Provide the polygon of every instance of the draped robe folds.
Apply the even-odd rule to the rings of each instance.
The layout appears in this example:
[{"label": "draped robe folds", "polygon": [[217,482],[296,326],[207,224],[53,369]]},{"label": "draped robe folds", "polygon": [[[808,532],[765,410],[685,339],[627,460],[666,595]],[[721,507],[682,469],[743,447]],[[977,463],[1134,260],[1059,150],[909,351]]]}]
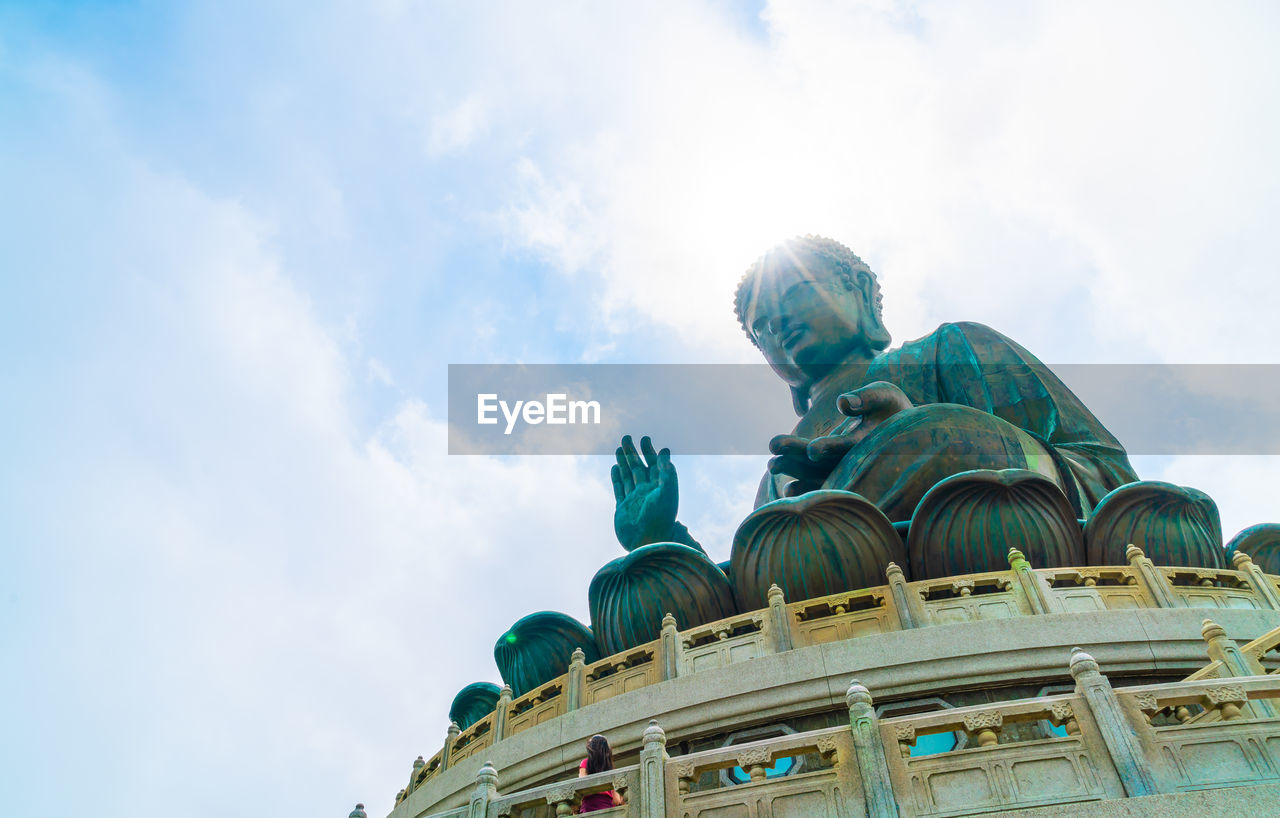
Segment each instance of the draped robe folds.
[{"label": "draped robe folds", "polygon": [[[923,494],[943,478],[966,470],[1019,468],[1039,472],[1059,483],[1081,518],[1088,516],[1101,498],[1112,489],[1138,479],[1121,444],[1048,367],[1011,339],[980,323],[945,323],[931,334],[879,355],[868,364],[847,368],[847,392],[874,381],[892,382],[908,396],[914,407],[885,420],[846,454],[822,487],[853,491],[871,500],[893,521],[909,520]],[[756,505],[781,497],[790,476],[765,474]],[[797,426],[797,435],[807,426],[821,434],[845,431],[861,419],[812,423],[808,416]],[[812,407],[809,412],[831,411],[831,407]]]}]

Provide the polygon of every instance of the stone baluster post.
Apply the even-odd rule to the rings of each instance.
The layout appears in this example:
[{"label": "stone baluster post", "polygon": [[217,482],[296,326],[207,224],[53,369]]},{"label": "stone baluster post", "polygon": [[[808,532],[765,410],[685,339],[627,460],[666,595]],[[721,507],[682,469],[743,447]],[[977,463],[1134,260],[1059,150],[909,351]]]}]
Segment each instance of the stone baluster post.
[{"label": "stone baluster post", "polygon": [[[1202,637],[1207,644],[1207,651],[1209,658],[1220,663],[1224,676],[1235,677],[1265,675],[1266,671],[1261,664],[1240,650],[1235,641],[1229,638],[1221,626],[1209,619],[1204,619],[1202,627]],[[1275,703],[1269,699],[1258,699],[1248,703],[1258,717],[1274,718],[1278,715]]]},{"label": "stone baluster post", "polygon": [[487,818],[489,803],[497,796],[497,788],[498,774],[491,761],[486,761],[477,774],[475,786],[468,805],[467,818]]},{"label": "stone baluster post", "polygon": [[[1070,672],[1075,680],[1077,694],[1083,698],[1100,732],[1127,796],[1137,797],[1155,794],[1159,792],[1149,761],[1144,754],[1136,732],[1137,727],[1125,714],[1113,689],[1094,658],[1077,647],[1073,649],[1070,661]],[[1140,729],[1148,729],[1145,720]]]},{"label": "stone baluster post", "polygon": [[513,692],[510,686],[504,684],[500,690],[499,698],[495,708],[493,727],[493,742],[495,743],[506,738],[508,720],[510,712],[510,708],[513,698]]},{"label": "stone baluster post", "polygon": [[[414,791],[417,787],[417,782],[419,774],[425,766],[424,758],[420,755],[414,761],[411,774],[410,781],[405,790],[406,796]],[[446,748],[448,745],[448,740],[446,740]]]},{"label": "stone baluster post", "polygon": [[1254,592],[1264,603],[1268,607],[1274,610],[1280,610],[1280,593],[1267,577],[1260,567],[1253,562],[1249,554],[1241,552],[1235,552],[1232,558],[1232,563],[1235,569],[1245,574],[1246,580]]},{"label": "stone baluster post", "polygon": [[1016,579],[1016,583],[1033,614],[1063,613],[1063,607],[1045,579],[1035,571],[1029,562],[1018,549],[1009,549],[1008,561]]},{"label": "stone baluster post", "polygon": [[772,648],[777,654],[793,649],[793,638],[791,626],[791,619],[786,604],[783,592],[777,584],[772,584],[768,590],[769,622],[772,635]]},{"label": "stone baluster post", "polygon": [[1156,602],[1158,607],[1165,608],[1184,607],[1180,600],[1175,596],[1172,585],[1166,575],[1156,567],[1152,561],[1146,557],[1143,551],[1135,545],[1131,544],[1127,548],[1125,554],[1130,566],[1134,568],[1140,582],[1147,590]]},{"label": "stone baluster post", "polygon": [[666,680],[676,678],[679,674],[680,642],[675,617],[669,611],[663,618],[661,625],[660,641],[661,657],[660,661],[661,679]]},{"label": "stone baluster post", "polygon": [[846,695],[855,756],[861,778],[867,818],[897,818],[899,813],[887,763],[883,741],[869,690],[855,678],[848,689]]},{"label": "stone baluster post", "polygon": [[443,772],[449,768],[452,754],[457,738],[460,733],[460,729],[456,722],[450,722],[447,732],[440,761],[439,772]]},{"label": "stone baluster post", "polygon": [[367,814],[364,807],[363,803],[358,803],[353,811],[349,814],[348,818],[367,818]]},{"label": "stone baluster post", "polygon": [[898,616],[900,627],[905,630],[925,626],[927,622],[920,596],[907,586],[905,576],[901,568],[895,562],[890,562],[886,569],[886,574],[894,607]]},{"label": "stone baluster post", "polygon": [[643,733],[639,764],[639,783],[637,789],[637,818],[666,818],[665,791],[666,737],[664,732],[655,720],[651,720]]},{"label": "stone baluster post", "polygon": [[585,653],[581,647],[576,647],[572,654],[568,672],[566,696],[566,711],[576,710],[582,706],[585,681]]}]

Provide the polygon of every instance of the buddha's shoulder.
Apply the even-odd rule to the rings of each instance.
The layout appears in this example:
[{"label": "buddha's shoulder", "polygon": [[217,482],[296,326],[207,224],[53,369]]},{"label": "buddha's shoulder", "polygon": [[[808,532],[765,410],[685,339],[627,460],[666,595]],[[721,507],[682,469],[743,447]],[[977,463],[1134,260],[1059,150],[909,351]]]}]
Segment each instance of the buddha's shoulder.
[{"label": "buddha's shoulder", "polygon": [[887,363],[915,360],[932,357],[941,349],[958,345],[968,346],[1008,340],[1007,336],[984,324],[971,321],[941,323],[935,330],[923,336],[906,342],[881,354],[877,359]]}]

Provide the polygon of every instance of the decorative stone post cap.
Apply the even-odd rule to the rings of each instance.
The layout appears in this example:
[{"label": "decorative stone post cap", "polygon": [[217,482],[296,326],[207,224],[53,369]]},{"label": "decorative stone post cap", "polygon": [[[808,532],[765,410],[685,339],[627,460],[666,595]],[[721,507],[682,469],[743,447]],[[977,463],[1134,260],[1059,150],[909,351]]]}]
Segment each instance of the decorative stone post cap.
[{"label": "decorative stone post cap", "polygon": [[870,705],[873,700],[867,687],[861,684],[859,680],[853,679],[846,693],[846,702],[848,707],[852,707],[856,704],[863,704]]},{"label": "decorative stone post cap", "polygon": [[895,562],[890,561],[886,568],[886,575],[891,578],[895,575],[903,575],[903,572],[900,566]]},{"label": "decorative stone post cap", "polygon": [[508,685],[504,684],[500,690],[500,698],[505,698],[509,700],[513,698],[513,693],[512,688]]},{"label": "decorative stone post cap", "polygon": [[581,647],[576,647],[571,656],[571,663],[585,663],[585,653]]},{"label": "decorative stone post cap", "polygon": [[1008,553],[1007,558],[1011,565],[1019,561],[1025,561],[1025,557],[1021,551],[1015,548],[1011,548]]},{"label": "decorative stone post cap", "polygon": [[412,767],[416,770],[420,769],[425,766],[425,762],[423,756],[419,755],[415,760]]},{"label": "decorative stone post cap", "polygon": [[665,745],[666,741],[665,733],[656,720],[651,720],[643,733],[642,739],[645,747],[655,744]]},{"label": "decorative stone post cap", "polygon": [[1099,666],[1096,660],[1091,655],[1084,651],[1079,647],[1073,647],[1069,667],[1073,678],[1078,678],[1084,674],[1100,672]]},{"label": "decorative stone post cap", "polygon": [[775,598],[780,602],[785,600],[783,592],[779,586],[775,583],[770,586],[767,593],[767,597],[770,603],[774,602]]},{"label": "decorative stone post cap", "polygon": [[1135,559],[1144,557],[1145,555],[1142,549],[1133,544],[1129,544],[1126,549],[1125,554],[1126,559],[1131,562]]},{"label": "decorative stone post cap", "polygon": [[1253,563],[1250,555],[1240,551],[1235,551],[1232,557],[1232,565],[1238,570],[1246,570],[1247,565]]},{"label": "decorative stone post cap", "polygon": [[476,777],[477,783],[496,786],[498,774],[496,769],[491,761],[486,761],[478,771]]},{"label": "decorative stone post cap", "polygon": [[673,628],[678,627],[675,618],[672,613],[668,612],[664,616],[661,624],[663,628],[669,627]]},{"label": "decorative stone post cap", "polygon": [[355,808],[347,818],[367,818],[367,814],[362,803],[358,803]]},{"label": "decorative stone post cap", "polygon": [[1202,638],[1207,641],[1226,636],[1225,629],[1213,621],[1206,618],[1202,624]]},{"label": "decorative stone post cap", "polygon": [[447,730],[448,734],[456,737],[460,733],[460,729],[459,725],[455,721],[451,721],[449,725]]}]

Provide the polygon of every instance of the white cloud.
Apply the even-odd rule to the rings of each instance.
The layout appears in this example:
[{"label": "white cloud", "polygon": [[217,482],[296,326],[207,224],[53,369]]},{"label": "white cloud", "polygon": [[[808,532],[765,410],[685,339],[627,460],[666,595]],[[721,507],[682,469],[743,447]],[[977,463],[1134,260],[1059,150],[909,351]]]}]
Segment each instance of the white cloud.
[{"label": "white cloud", "polygon": [[[403,4],[231,12],[194,8],[172,53],[194,62],[161,73],[188,94],[171,134],[135,123],[169,88],[117,87],[53,58],[4,64],[32,94],[21,128],[6,129],[6,170],[24,196],[4,210],[5,252],[23,274],[6,281],[5,330],[22,342],[7,413],[16,434],[3,476],[6,526],[24,546],[5,592],[25,619],[11,640],[32,657],[6,690],[24,704],[5,765],[31,780],[31,807],[64,790],[69,751],[106,816],[178,802],[198,813],[338,814],[357,800],[384,811],[417,754],[434,752],[452,692],[492,671],[492,639],[524,612],[551,607],[585,618],[589,576],[618,550],[612,539],[607,459],[446,457],[441,417],[413,391],[423,383],[365,344],[393,305],[371,305],[356,321],[336,292],[359,285],[324,277],[281,248],[280,231],[395,245],[379,228],[393,215],[448,249],[506,240],[604,295],[594,311],[555,319],[586,325],[593,339],[583,358],[613,354],[631,332],[670,335],[691,360],[755,360],[731,313],[732,290],[742,269],[777,239],[812,230],[846,241],[883,274],[888,322],[900,341],[946,320],[986,320],[1051,361],[1269,361],[1277,307],[1266,219],[1277,210],[1277,128],[1273,9],[1265,3],[1230,7],[885,3],[776,2],[767,7],[764,37],[715,4],[511,6],[498,15]],[[1219,501],[1227,531],[1275,517],[1275,458],[1181,458],[1146,475],[1205,489]],[[747,459],[726,464],[682,461],[682,518],[718,559],[751,502],[761,463]],[[445,226],[395,210],[382,195],[418,180],[424,155],[441,166],[477,169],[453,190],[422,189],[422,202],[454,204],[474,182],[494,220],[461,211]],[[462,314],[480,338],[504,333],[502,293],[481,293],[470,303],[427,306]],[[399,397],[370,409],[362,399],[371,380]],[[241,36],[258,26],[272,50],[244,49]],[[389,252],[407,278],[432,274]],[[262,152],[239,157],[240,138]]]},{"label": "white cloud", "polygon": [[464,149],[486,128],[488,115],[485,105],[479,97],[473,95],[467,97],[455,106],[439,114],[433,116],[427,137],[427,154],[433,157],[438,157]]}]

